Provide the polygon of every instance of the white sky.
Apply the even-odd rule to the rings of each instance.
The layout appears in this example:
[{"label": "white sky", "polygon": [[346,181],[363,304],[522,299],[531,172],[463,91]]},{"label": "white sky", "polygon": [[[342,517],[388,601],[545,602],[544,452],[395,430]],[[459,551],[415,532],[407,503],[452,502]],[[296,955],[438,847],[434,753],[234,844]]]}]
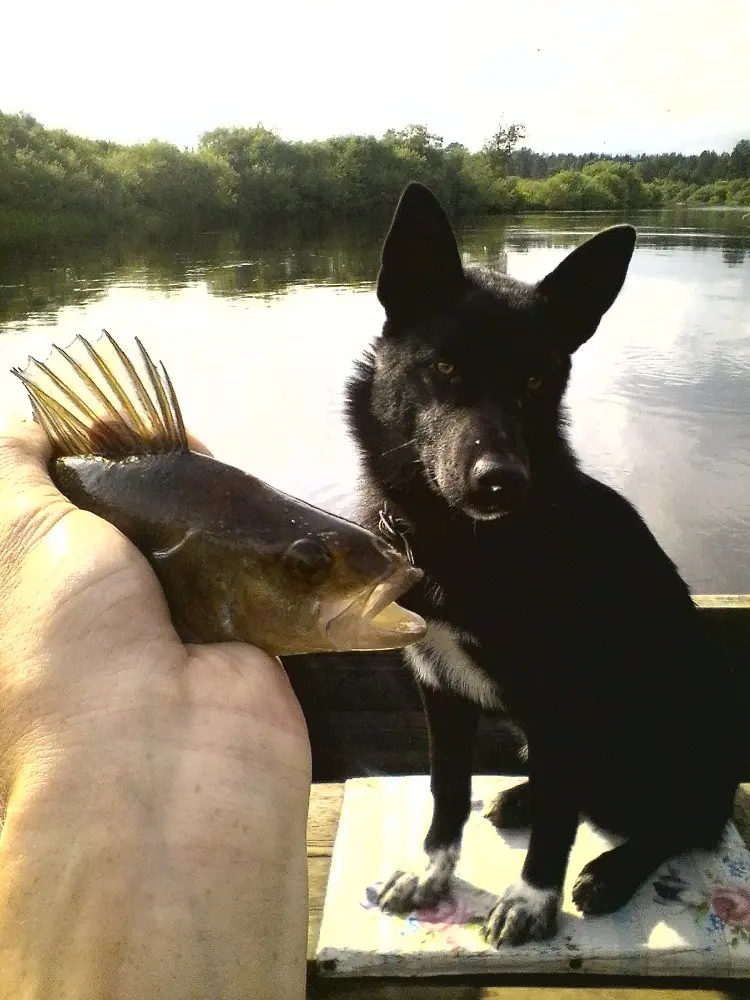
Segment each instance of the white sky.
[{"label": "white sky", "polygon": [[527,123],[527,144],[541,151],[698,151],[703,147],[730,148],[738,138],[750,135],[750,0],[455,0],[451,5],[435,0],[215,0],[211,3],[138,0],[104,4],[101,0],[31,0],[3,5],[1,25],[0,111],[28,111],[47,126],[63,127],[79,134],[130,142],[159,138],[191,146],[202,131],[221,125],[265,125],[292,139],[352,133],[381,135],[386,128],[421,122],[445,138],[477,149],[493,131],[499,118]]}]

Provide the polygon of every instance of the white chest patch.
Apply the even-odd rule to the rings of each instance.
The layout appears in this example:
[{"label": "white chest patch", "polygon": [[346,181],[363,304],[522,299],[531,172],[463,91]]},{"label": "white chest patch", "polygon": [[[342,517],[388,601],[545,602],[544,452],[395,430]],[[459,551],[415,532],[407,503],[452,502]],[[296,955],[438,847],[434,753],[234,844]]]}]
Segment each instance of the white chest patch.
[{"label": "white chest patch", "polygon": [[486,708],[502,708],[498,687],[477,665],[466,651],[465,645],[478,645],[477,640],[470,634],[458,631],[443,623],[429,619],[426,637],[404,649],[405,655],[415,673],[422,682],[432,687],[444,686]]}]

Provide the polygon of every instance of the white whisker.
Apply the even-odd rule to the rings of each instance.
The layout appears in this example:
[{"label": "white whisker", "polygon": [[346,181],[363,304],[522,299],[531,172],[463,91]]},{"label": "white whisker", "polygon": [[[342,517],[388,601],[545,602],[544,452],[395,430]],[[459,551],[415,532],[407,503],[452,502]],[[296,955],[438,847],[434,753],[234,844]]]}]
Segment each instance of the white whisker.
[{"label": "white whisker", "polygon": [[416,440],[414,438],[406,442],[398,445],[381,453],[381,458],[394,452],[400,449],[408,447],[415,444]]}]

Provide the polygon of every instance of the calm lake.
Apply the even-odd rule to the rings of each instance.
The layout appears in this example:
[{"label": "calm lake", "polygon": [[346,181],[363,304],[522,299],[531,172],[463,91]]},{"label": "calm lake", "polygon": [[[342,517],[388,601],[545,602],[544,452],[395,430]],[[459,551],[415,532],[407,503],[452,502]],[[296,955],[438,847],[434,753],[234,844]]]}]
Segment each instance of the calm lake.
[{"label": "calm lake", "polygon": [[[341,387],[354,359],[378,333],[383,316],[374,293],[380,234],[252,246],[232,236],[209,237],[189,249],[143,252],[103,249],[37,259],[0,259],[0,387],[4,408],[26,412],[25,391],[7,372],[12,365],[25,365],[28,354],[44,360],[52,342],[65,346],[79,333],[94,339],[105,326],[127,349],[138,334],[152,355],[166,363],[175,384],[189,428],[220,457],[300,497],[347,516],[357,459],[339,418]],[[750,210],[678,210],[629,216],[639,229],[639,240],[624,290],[592,340],[577,353],[567,401],[572,415],[572,437],[587,469],[624,492],[640,509],[657,536],[696,592],[750,592]],[[530,216],[481,222],[460,232],[465,261],[501,262],[512,275],[531,281],[541,277],[586,236],[625,217],[592,213]]]}]

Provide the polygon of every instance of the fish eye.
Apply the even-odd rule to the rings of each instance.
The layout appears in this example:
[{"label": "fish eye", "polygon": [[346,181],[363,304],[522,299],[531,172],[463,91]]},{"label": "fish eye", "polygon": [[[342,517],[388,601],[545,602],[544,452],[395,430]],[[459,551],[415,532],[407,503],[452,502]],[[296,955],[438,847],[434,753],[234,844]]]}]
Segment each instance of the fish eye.
[{"label": "fish eye", "polygon": [[541,377],[537,376],[529,376],[526,381],[526,385],[529,390],[534,390],[538,389],[541,385],[542,381]]},{"label": "fish eye", "polygon": [[285,563],[293,574],[309,584],[320,584],[329,576],[334,560],[332,553],[324,543],[314,538],[306,537],[297,540],[287,549],[284,558]]},{"label": "fish eye", "polygon": [[441,360],[435,363],[435,368],[442,374],[448,376],[452,375],[454,372],[454,365],[450,362]]}]

